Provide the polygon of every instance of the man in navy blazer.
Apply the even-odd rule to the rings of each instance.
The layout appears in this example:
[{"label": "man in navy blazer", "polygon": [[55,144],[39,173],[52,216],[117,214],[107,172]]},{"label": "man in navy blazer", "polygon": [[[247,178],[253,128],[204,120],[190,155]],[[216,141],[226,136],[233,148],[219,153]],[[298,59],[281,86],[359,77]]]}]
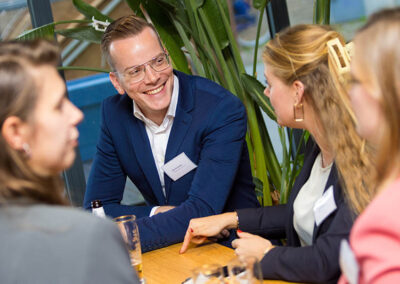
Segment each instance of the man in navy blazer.
[{"label": "man in navy blazer", "polygon": [[[110,79],[120,95],[109,97],[103,102],[101,132],[86,191],[84,206],[90,209],[90,202],[97,199],[102,200],[106,214],[113,217],[129,214],[137,215],[142,247],[144,252],[182,241],[190,219],[242,208],[259,207],[252,181],[248,150],[245,141],[247,123],[245,109],[240,100],[219,85],[203,78],[187,75],[173,70],[168,54],[163,47],[154,27],[140,18],[133,16],[125,16],[111,23],[102,38],[102,50],[111,68]],[[148,206],[131,206],[121,205],[127,175],[140,190]]]}]

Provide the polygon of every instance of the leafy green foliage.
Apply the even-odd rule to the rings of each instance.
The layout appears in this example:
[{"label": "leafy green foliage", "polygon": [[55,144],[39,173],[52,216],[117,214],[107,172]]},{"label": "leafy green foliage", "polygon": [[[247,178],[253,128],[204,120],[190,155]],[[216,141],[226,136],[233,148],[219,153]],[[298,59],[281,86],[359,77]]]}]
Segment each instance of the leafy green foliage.
[{"label": "leafy green foliage", "polygon": [[265,7],[269,2],[269,0],[253,0],[253,6],[254,8],[259,10],[263,10]]},{"label": "leafy green foliage", "polygon": [[251,97],[272,120],[276,121],[276,116],[268,98],[264,95],[264,91],[265,87],[255,78],[254,77],[247,74],[241,74],[241,78],[242,82],[246,89],[248,93]]},{"label": "leafy green foliage", "polygon": [[97,9],[81,0],[73,0],[73,3],[77,10],[84,15],[87,19],[91,20],[93,16],[96,20],[102,21],[106,22],[105,21],[111,22],[114,20],[112,19],[106,15],[103,14],[98,10]]},{"label": "leafy green foliage", "polygon": [[99,31],[94,30],[93,27],[89,26],[83,26],[85,27],[81,27],[66,29],[60,29],[55,32],[58,34],[60,34],[66,37],[75,39],[83,41],[88,41],[94,43],[100,44],[103,33]]},{"label": "leafy green foliage", "polygon": [[55,35],[55,23],[51,23],[46,25],[30,30],[26,31],[19,36],[18,39],[21,40],[32,40],[38,38],[42,38],[50,40],[53,40]]},{"label": "leafy green foliage", "polygon": [[318,24],[330,25],[330,0],[314,0],[314,6],[313,23]]}]

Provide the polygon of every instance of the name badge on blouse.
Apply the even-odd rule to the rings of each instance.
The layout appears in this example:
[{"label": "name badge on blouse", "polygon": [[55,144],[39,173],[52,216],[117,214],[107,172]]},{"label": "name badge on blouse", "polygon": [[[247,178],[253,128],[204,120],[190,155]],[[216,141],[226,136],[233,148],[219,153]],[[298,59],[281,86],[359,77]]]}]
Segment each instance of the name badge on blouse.
[{"label": "name badge on blouse", "polygon": [[174,181],[178,180],[180,178],[197,167],[197,165],[192,162],[186,155],[183,151],[182,153],[177,156],[165,164],[162,168],[167,175]]},{"label": "name badge on blouse", "polygon": [[350,284],[354,284],[358,283],[359,271],[359,266],[357,262],[354,254],[348,242],[344,238],[341,242],[340,249],[340,254],[339,261],[341,270],[347,280]]},{"label": "name badge on blouse", "polygon": [[321,198],[318,199],[315,204],[313,208],[316,225],[319,226],[330,214],[336,210],[337,206],[334,197],[333,188],[332,184],[324,193]]}]

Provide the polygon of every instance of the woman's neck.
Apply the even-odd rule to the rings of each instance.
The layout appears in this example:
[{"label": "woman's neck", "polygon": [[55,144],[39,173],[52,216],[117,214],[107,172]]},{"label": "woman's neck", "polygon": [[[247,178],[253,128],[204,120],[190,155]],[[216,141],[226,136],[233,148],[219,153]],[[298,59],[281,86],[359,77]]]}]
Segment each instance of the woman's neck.
[{"label": "woman's neck", "polygon": [[328,141],[324,135],[323,134],[323,130],[314,123],[312,127],[310,127],[307,129],[311,134],[314,137],[315,141],[320,149],[321,150],[322,166],[324,168],[328,166],[333,162],[334,158],[334,152],[332,148],[330,146]]}]

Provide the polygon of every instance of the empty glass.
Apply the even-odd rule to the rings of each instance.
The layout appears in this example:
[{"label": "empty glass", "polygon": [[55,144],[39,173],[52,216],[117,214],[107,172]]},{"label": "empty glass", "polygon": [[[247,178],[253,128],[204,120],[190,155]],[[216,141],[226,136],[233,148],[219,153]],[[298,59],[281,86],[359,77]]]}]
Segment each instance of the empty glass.
[{"label": "empty glass", "polygon": [[126,216],[121,216],[114,219],[118,226],[120,230],[129,252],[131,264],[136,271],[138,276],[142,283],[145,282],[143,277],[142,266],[142,259],[140,239],[135,215],[124,215]]},{"label": "empty glass", "polygon": [[193,270],[193,272],[192,279],[194,284],[223,284],[224,279],[222,267],[220,265],[214,264],[207,264]]},{"label": "empty glass", "polygon": [[262,273],[261,269],[260,264],[256,257],[249,256],[247,257],[238,257],[231,260],[228,264],[228,270],[230,279],[230,283],[235,284],[257,284],[262,283],[263,279]]}]

